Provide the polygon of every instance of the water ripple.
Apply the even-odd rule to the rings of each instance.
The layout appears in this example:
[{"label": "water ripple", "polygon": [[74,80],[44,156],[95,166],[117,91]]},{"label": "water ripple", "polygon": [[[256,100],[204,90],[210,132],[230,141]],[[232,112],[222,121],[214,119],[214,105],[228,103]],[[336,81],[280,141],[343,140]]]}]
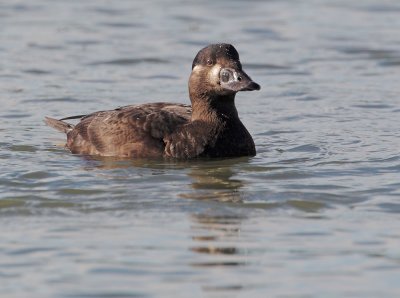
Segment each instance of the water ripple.
[{"label": "water ripple", "polygon": [[[399,77],[400,43],[397,0],[375,1],[272,1],[172,1],[155,5],[145,1],[37,1],[1,1],[0,6],[0,25],[3,31],[0,48],[0,105],[0,224],[1,230],[0,257],[1,297],[195,297],[207,296],[224,297],[322,297],[328,293],[333,297],[398,297],[400,232],[398,228],[400,187]],[[192,60],[199,49],[213,42],[231,42],[238,49],[245,71],[264,87],[261,92],[239,92],[236,103],[240,117],[254,138],[258,154],[247,158],[185,161],[161,160],[125,160],[74,155],[64,148],[65,136],[44,126],[43,115],[71,115],[77,111],[93,111],[142,102],[143,98],[162,98],[169,101],[187,98],[187,81]]]},{"label": "water ripple", "polygon": [[144,63],[155,64],[165,64],[170,62],[168,60],[152,57],[148,57],[146,58],[121,58],[112,60],[100,61],[93,62],[88,64],[89,65],[95,66],[100,65],[122,65],[120,66],[128,65]]}]

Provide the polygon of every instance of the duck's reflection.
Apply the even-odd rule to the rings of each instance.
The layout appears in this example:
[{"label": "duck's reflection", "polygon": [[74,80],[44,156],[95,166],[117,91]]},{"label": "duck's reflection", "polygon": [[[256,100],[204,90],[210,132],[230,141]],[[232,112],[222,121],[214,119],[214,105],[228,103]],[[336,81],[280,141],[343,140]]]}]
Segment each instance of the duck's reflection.
[{"label": "duck's reflection", "polygon": [[240,168],[240,164],[247,163],[249,158],[226,159],[214,160],[197,160],[187,161],[165,160],[137,159],[125,159],[109,157],[84,156],[86,163],[85,170],[100,169],[119,169],[132,168],[151,169],[154,174],[161,174],[173,170],[183,170],[187,172],[187,176],[191,178],[192,181],[189,188],[182,189],[183,192],[177,195],[183,198],[202,200],[211,200],[236,203],[242,201],[241,193],[240,189],[244,186],[244,181],[234,178]]},{"label": "duck's reflection", "polygon": [[229,271],[249,264],[248,245],[243,239],[242,224],[247,215],[240,206],[243,199],[243,192],[246,182],[240,179],[239,173],[248,162],[247,158],[205,161],[198,160],[189,162],[136,160],[128,161],[102,158],[91,160],[102,168],[127,168],[132,167],[145,168],[160,174],[174,170],[184,170],[191,181],[188,187],[184,187],[178,195],[182,198],[200,201],[200,204],[192,204],[196,207],[189,215],[191,223],[189,234],[192,240],[188,248],[194,255],[187,264],[197,270],[205,270],[209,272],[210,280],[205,281],[203,290],[207,292],[216,292],[221,293],[241,290],[244,286],[239,282],[227,284],[213,277],[217,268],[219,273],[223,270],[230,275]]},{"label": "duck's reflection", "polygon": [[[242,223],[245,218],[241,208],[236,208],[243,201],[243,194],[242,190],[246,183],[238,177],[241,168],[241,164],[248,164],[248,160],[238,159],[231,159],[196,165],[191,167],[189,174],[192,180],[191,186],[191,190],[181,194],[181,197],[204,201],[205,200],[212,201],[206,205],[206,209],[195,213],[190,216],[192,223],[191,229],[192,235],[192,244],[189,249],[195,254],[193,259],[191,260],[190,265],[201,270],[211,270],[210,274],[217,268],[228,271],[227,273],[235,268],[248,265],[248,260],[246,246],[241,240],[242,238],[241,229]],[[215,281],[211,287],[210,282],[203,290],[214,292],[238,290],[242,288],[241,283],[230,284],[226,284]]]},{"label": "duck's reflection", "polygon": [[[138,159],[132,160],[98,157],[90,157],[86,159],[87,165],[90,169],[95,165],[96,168],[117,169],[134,167],[150,169],[156,173],[174,170],[183,170],[187,172],[187,176],[191,179],[190,187],[183,188],[179,196],[185,198],[204,201],[207,200],[214,202],[234,203],[214,206],[221,208],[216,215],[216,211],[191,215],[194,223],[193,228],[204,231],[217,232],[218,235],[197,235],[192,238],[200,242],[214,241],[219,240],[223,237],[236,237],[240,230],[240,226],[243,216],[239,216],[225,213],[223,207],[232,207],[243,200],[242,188],[245,186],[245,182],[236,177],[241,168],[241,164],[248,164],[248,158],[209,160],[181,161],[155,160]],[[237,249],[231,248],[213,248],[208,246],[204,247],[193,248],[192,250],[200,253],[221,254],[235,254]],[[213,203],[206,205],[211,207]]]},{"label": "duck's reflection", "polygon": [[212,215],[204,213],[202,214],[192,215],[191,217],[193,224],[192,228],[193,234],[192,238],[195,244],[190,250],[197,253],[202,254],[215,255],[214,262],[208,259],[201,262],[192,263],[193,266],[234,266],[243,265],[242,261],[232,259],[228,260],[218,260],[218,255],[226,255],[231,256],[239,254],[241,252],[234,246],[228,244],[236,241],[239,236],[240,238],[240,226],[243,218],[241,216],[223,215]]},{"label": "duck's reflection", "polygon": [[242,268],[249,265],[249,261],[246,246],[242,239],[241,228],[244,217],[240,215],[229,214],[227,211],[216,215],[214,210],[208,211],[195,215],[191,215],[192,225],[191,229],[192,235],[192,245],[190,249],[194,254],[189,264],[197,271],[202,271],[209,277],[203,282],[202,290],[205,292],[216,294],[220,297],[230,296],[244,289],[247,285],[239,280],[229,281],[220,277],[226,277],[241,272]]},{"label": "duck's reflection", "polygon": [[243,159],[225,160],[213,163],[202,164],[199,166],[192,167],[188,175],[192,180],[191,187],[191,191],[186,193],[182,193],[181,196],[187,198],[201,200],[210,200],[222,202],[238,203],[243,200],[243,194],[241,190],[245,184],[242,180],[238,178],[238,174],[240,171],[240,164],[243,164]]},{"label": "duck's reflection", "polygon": [[183,193],[179,196],[186,198],[200,200],[216,200],[222,202],[229,202],[236,203],[242,201],[240,189],[245,185],[241,180],[234,178],[236,172],[233,168],[235,164],[231,164],[226,162],[213,166],[208,164],[204,165],[195,166],[190,169],[188,176],[192,178],[191,189],[189,192]]}]

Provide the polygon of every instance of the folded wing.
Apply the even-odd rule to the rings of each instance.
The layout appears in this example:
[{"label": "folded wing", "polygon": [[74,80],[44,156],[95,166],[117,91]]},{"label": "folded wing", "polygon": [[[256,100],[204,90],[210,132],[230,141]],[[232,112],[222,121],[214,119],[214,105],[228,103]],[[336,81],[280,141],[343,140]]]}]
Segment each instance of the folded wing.
[{"label": "folded wing", "polygon": [[[172,133],[180,126],[188,122],[191,116],[191,107],[187,105],[166,103],[153,103],[151,104],[135,105],[123,107],[113,110],[96,112],[82,117],[80,122],[71,130],[67,132],[67,146],[73,153],[108,156],[135,157],[152,157],[163,156],[164,148],[164,143],[163,138]],[[74,117],[63,118],[70,119]]]}]

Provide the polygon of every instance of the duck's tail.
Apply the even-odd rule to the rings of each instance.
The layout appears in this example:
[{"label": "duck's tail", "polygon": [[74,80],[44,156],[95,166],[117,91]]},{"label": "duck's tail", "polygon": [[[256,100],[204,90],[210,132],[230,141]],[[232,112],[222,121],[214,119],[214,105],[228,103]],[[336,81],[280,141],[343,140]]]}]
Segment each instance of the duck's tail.
[{"label": "duck's tail", "polygon": [[63,121],[48,117],[45,117],[45,118],[44,122],[49,126],[59,131],[64,133],[68,133],[70,131],[74,128],[74,125],[68,123]]}]

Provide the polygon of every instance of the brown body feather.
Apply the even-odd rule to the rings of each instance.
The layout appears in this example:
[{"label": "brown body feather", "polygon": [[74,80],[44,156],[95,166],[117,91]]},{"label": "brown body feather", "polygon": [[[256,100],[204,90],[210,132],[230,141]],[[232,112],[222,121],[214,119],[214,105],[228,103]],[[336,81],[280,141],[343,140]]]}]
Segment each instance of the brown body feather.
[{"label": "brown body feather", "polygon": [[160,103],[147,104],[128,106],[114,110],[94,113],[83,117],[79,123],[72,130],[67,133],[67,142],[66,146],[74,153],[94,155],[128,157],[159,157],[163,156],[164,148],[163,138],[167,135],[171,134],[177,127],[188,122],[191,114],[191,110],[190,106],[178,104]]}]

